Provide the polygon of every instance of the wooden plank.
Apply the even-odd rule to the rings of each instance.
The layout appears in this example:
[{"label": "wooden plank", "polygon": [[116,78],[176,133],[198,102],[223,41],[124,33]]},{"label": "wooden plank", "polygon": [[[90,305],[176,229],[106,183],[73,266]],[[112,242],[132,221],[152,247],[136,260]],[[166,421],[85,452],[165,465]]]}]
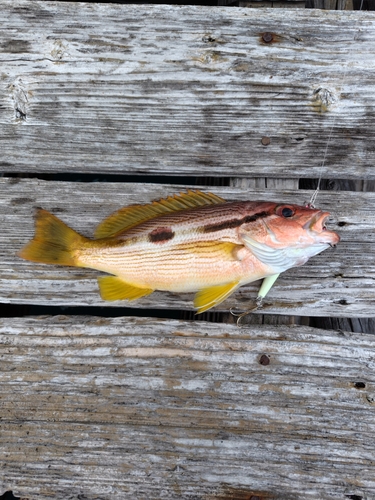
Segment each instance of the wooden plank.
[{"label": "wooden plank", "polygon": [[125,318],[62,317],[0,319],[1,447],[0,491],[12,490],[16,496],[61,500],[69,498],[102,499],[116,498],[157,499],[248,499],[253,494],[265,499],[314,499],[375,498],[375,482],[373,473],[375,428],[373,416],[375,395],[374,336],[319,330],[303,327],[254,327],[242,330],[232,325]]},{"label": "wooden plank", "polygon": [[353,10],[353,0],[306,0],[306,7],[309,8],[321,9],[346,10]]},{"label": "wooden plank", "polygon": [[[2,178],[0,182],[0,299],[2,303],[59,305],[82,305],[119,307],[126,306],[143,308],[192,309],[192,294],[173,294],[165,292],[157,292],[136,302],[104,302],[99,297],[96,279],[98,272],[84,269],[49,266],[27,262],[16,257],[16,253],[33,235],[34,231],[32,214],[35,206],[40,206],[58,215],[68,224],[85,235],[92,235],[95,227],[104,217],[121,207],[133,203],[145,202],[184,190],[183,186],[151,184],[99,183],[77,183],[44,181],[33,179]],[[319,206],[333,213],[335,220],[330,226],[338,231],[343,239],[335,250],[328,250],[317,256],[304,266],[283,273],[266,299],[262,313],[308,316],[361,317],[372,317],[375,305],[375,265],[373,257],[374,239],[374,217],[375,193],[349,192],[342,193],[322,191],[318,199]],[[264,199],[302,203],[310,198],[311,191],[265,190],[253,190],[228,187],[215,187],[214,192],[228,200]],[[217,309],[226,311],[231,307],[243,310],[250,306],[257,293],[259,282],[242,288]]]},{"label": "wooden plank", "polygon": [[299,187],[299,179],[261,178],[236,178],[230,178],[230,186],[236,187],[236,188],[256,190],[261,189],[261,190],[268,189],[281,190],[294,190],[298,191]]},{"label": "wooden plank", "polygon": [[239,1],[239,7],[256,8],[292,8],[290,9],[299,8],[305,8],[305,1],[293,0],[287,0],[278,2],[270,0],[262,1],[264,0],[254,0],[252,1]]},{"label": "wooden plank", "polygon": [[[329,134],[331,136],[325,170],[331,178],[374,178],[375,149],[373,143],[375,92],[375,17],[373,13],[313,11],[286,9],[213,8],[199,6],[119,5],[17,0],[0,0],[0,6],[8,28],[0,32],[0,59],[2,67],[0,121],[1,170],[7,172],[68,172],[133,173],[216,176],[317,177]],[[263,33],[272,33],[271,42],[263,40]],[[261,143],[265,136],[271,140],[267,146]]]}]

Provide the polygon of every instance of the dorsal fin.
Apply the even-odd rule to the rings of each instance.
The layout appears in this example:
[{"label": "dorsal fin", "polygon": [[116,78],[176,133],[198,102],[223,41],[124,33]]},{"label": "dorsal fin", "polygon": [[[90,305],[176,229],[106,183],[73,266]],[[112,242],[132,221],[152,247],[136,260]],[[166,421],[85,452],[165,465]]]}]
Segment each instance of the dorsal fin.
[{"label": "dorsal fin", "polygon": [[188,190],[188,193],[183,193],[159,200],[146,205],[132,205],[119,210],[100,223],[95,232],[95,238],[100,238],[111,237],[156,217],[165,214],[193,208],[226,202],[225,200],[214,194],[198,191]]}]

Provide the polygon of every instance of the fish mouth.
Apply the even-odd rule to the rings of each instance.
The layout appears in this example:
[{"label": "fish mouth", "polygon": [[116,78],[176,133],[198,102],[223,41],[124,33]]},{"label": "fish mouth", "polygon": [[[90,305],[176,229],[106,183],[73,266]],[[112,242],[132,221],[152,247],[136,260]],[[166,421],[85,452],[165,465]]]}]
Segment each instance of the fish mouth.
[{"label": "fish mouth", "polygon": [[330,217],[330,213],[328,212],[319,211],[303,226],[305,230],[313,234],[317,242],[321,243],[325,243],[331,247],[335,247],[340,240],[339,235],[333,231],[327,229],[327,225],[326,224]]}]

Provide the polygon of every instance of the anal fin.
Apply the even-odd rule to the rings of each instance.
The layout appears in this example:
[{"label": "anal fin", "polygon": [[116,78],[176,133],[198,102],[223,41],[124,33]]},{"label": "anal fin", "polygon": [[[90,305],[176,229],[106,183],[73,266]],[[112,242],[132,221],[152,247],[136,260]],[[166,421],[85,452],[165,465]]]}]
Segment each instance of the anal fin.
[{"label": "anal fin", "polygon": [[222,285],[214,286],[207,288],[201,290],[196,293],[194,300],[194,305],[197,309],[197,314],[202,313],[215,306],[219,304],[232,294],[238,287],[239,283],[237,281]]},{"label": "anal fin", "polygon": [[104,276],[98,278],[98,282],[100,291],[101,298],[108,301],[123,300],[135,300],[150,294],[155,290],[147,288],[140,288],[124,281],[120,278],[116,276]]}]

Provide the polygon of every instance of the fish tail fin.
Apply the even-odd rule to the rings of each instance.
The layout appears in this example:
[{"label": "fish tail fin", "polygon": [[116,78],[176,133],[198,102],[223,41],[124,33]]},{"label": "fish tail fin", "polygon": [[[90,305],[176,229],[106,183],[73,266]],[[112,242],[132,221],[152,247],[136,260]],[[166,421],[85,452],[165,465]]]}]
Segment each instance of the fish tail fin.
[{"label": "fish tail fin", "polygon": [[77,249],[79,249],[88,239],[82,236],[69,227],[59,219],[47,211],[39,208],[36,214],[35,229],[35,236],[17,255],[26,260],[48,264],[72,266],[80,266],[75,255]]}]

